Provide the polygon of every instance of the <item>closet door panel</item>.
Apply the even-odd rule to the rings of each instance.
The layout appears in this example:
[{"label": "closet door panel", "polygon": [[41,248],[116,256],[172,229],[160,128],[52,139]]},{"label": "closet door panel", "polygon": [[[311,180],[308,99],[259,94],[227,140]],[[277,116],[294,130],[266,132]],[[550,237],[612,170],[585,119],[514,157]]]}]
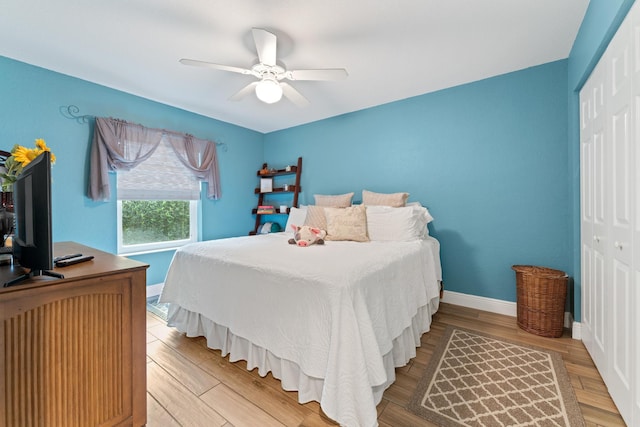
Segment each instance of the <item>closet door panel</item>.
[{"label": "closet door panel", "polygon": [[609,370],[610,374],[609,379],[605,381],[613,398],[621,413],[630,413],[632,401],[633,368],[632,363],[636,363],[632,358],[634,343],[632,339],[633,329],[633,319],[632,310],[636,309],[632,306],[631,291],[631,270],[629,265],[613,259],[613,268],[613,318],[610,352],[609,360],[611,365]]},{"label": "closet door panel", "polygon": [[592,358],[606,369],[606,355],[610,336],[605,319],[610,316],[609,303],[610,294],[608,290],[609,284],[610,265],[606,262],[610,252],[610,236],[609,232],[611,204],[611,194],[608,190],[609,153],[609,143],[607,139],[604,103],[604,84],[606,75],[603,69],[598,73],[594,90],[593,148],[593,167],[592,171],[594,184],[593,258],[594,264],[593,285],[593,341]]},{"label": "closet door panel", "polygon": [[631,263],[632,218],[631,209],[633,205],[633,172],[634,164],[631,128],[632,118],[632,92],[630,54],[631,44],[628,35],[630,23],[622,26],[609,48],[608,60],[611,79],[610,92],[606,94],[609,126],[607,130],[610,135],[611,163],[610,175],[611,179],[612,205],[612,214],[613,258],[627,265]]},{"label": "closet door panel", "polygon": [[[593,101],[592,135],[593,143],[593,165],[591,170],[593,182],[593,230],[594,250],[604,256],[608,250],[610,211],[611,206],[610,199],[611,194],[608,190],[608,175],[610,159],[609,152],[609,143],[607,139],[605,109],[605,91],[606,67],[600,65],[594,72],[594,82],[592,91]],[[598,285],[605,286],[604,282]]]},{"label": "closet door panel", "polygon": [[610,170],[612,202],[611,231],[612,242],[610,263],[612,267],[611,288],[612,304],[609,315],[612,341],[609,350],[610,375],[605,380],[611,395],[622,414],[630,414],[632,410],[633,376],[632,355],[635,350],[635,344],[632,338],[633,329],[632,282],[632,253],[633,221],[631,209],[634,204],[634,196],[632,190],[634,186],[633,175],[634,162],[632,140],[632,104],[631,31],[631,20],[625,20],[610,44],[605,58],[609,72],[610,89],[605,98],[609,125],[607,131],[610,136],[611,166]]},{"label": "closet door panel", "polygon": [[634,196],[633,207],[632,238],[633,242],[632,261],[632,293],[631,298],[635,312],[634,316],[631,341],[634,346],[632,355],[633,382],[632,405],[630,413],[631,421],[626,421],[630,425],[640,425],[640,368],[637,361],[640,357],[640,315],[637,311],[640,306],[640,173],[637,169],[640,165],[640,149],[638,145],[640,141],[640,8],[636,4],[631,10],[631,26],[630,33],[632,48],[631,62],[632,72],[632,131],[633,163],[632,168],[634,172],[632,192]]},{"label": "closet door panel", "polygon": [[605,291],[606,289],[605,285],[607,282],[607,268],[605,258],[601,251],[593,250],[593,276],[592,291],[589,296],[594,300],[592,301],[593,307],[592,321],[593,333],[593,345],[589,350],[596,366],[600,369],[605,371],[609,368],[606,362],[607,358],[607,348],[609,336],[606,332],[605,314],[607,303],[608,295]]},{"label": "closet door panel", "polygon": [[606,289],[608,267],[605,261],[608,243],[608,235],[607,231],[610,205],[606,199],[610,192],[606,191],[607,181],[606,169],[608,161],[605,138],[606,121],[604,114],[605,72],[607,68],[603,65],[597,65],[581,93],[581,109],[583,113],[581,128],[582,206],[581,220],[583,263],[582,267],[583,333],[583,340],[597,366],[606,367],[606,354],[609,336],[606,332],[606,324],[604,320],[606,315],[608,295]]},{"label": "closet door panel", "polygon": [[594,219],[594,181],[593,177],[594,157],[593,153],[594,149],[592,129],[593,111],[592,78],[586,84],[580,95],[580,167],[582,172],[580,177],[581,197],[581,260],[581,307],[582,339],[585,346],[590,350],[593,346],[594,327],[593,323],[594,315],[594,289],[593,285],[594,277],[593,249],[594,241],[593,225]]}]

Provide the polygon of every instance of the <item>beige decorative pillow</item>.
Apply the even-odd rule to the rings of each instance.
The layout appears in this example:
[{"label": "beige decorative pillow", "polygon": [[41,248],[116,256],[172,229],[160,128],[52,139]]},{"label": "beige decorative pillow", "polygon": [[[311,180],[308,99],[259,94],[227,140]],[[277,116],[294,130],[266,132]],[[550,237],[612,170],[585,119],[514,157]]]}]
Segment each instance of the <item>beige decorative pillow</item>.
[{"label": "beige decorative pillow", "polygon": [[324,208],[327,225],[327,233],[326,240],[346,240],[362,242],[370,241],[367,234],[366,211],[364,204],[345,208]]},{"label": "beige decorative pillow", "polygon": [[380,206],[403,207],[405,206],[409,196],[409,193],[402,192],[398,193],[377,193],[365,190],[362,190],[362,204],[370,206]]},{"label": "beige decorative pillow", "polygon": [[353,192],[340,195],[320,195],[318,194],[314,195],[315,201],[316,206],[333,207],[342,208],[351,206],[352,202]]},{"label": "beige decorative pillow", "polygon": [[327,225],[325,215],[325,208],[321,206],[309,205],[311,206],[307,206],[307,212],[305,220],[304,225],[313,227],[321,229],[327,231]]}]

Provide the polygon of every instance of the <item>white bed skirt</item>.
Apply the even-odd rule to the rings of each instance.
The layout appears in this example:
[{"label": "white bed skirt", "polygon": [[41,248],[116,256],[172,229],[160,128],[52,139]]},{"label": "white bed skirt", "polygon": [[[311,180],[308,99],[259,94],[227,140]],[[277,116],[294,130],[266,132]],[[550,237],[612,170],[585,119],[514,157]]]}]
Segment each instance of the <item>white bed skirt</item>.
[{"label": "white bed skirt", "polygon": [[[335,405],[325,405],[323,393],[324,380],[306,375],[295,362],[281,358],[264,348],[256,345],[244,338],[235,335],[226,327],[215,323],[201,314],[192,312],[174,304],[170,304],[167,324],[190,337],[205,336],[209,348],[220,350],[223,357],[228,355],[231,362],[246,360],[248,370],[258,369],[259,376],[265,377],[270,371],[273,376],[281,381],[282,388],[287,391],[297,391],[299,403],[318,401],[328,417],[333,417],[324,407],[335,407]],[[395,380],[395,368],[405,366],[409,360],[416,356],[416,347],[420,347],[420,339],[422,334],[429,331],[432,315],[438,310],[439,298],[434,298],[426,305],[420,308],[412,319],[412,323],[397,337],[393,340],[393,349],[382,357],[387,379],[384,384],[371,388],[375,406],[381,401],[383,393]],[[375,412],[376,407],[370,409]]]}]

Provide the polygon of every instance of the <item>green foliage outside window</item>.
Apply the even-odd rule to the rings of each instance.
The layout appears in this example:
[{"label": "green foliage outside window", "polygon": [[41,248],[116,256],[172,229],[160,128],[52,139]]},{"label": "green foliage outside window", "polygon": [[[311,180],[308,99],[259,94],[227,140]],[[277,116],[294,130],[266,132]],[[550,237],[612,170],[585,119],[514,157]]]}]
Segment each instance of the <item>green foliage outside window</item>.
[{"label": "green foliage outside window", "polygon": [[122,200],[122,228],[124,245],[131,245],[189,239],[190,235],[190,201],[140,200]]}]

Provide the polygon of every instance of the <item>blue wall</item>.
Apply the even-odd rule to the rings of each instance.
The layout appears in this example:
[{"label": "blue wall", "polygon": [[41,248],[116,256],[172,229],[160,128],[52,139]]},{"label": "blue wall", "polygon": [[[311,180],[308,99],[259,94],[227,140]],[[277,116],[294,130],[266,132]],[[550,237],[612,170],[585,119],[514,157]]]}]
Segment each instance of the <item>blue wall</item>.
[{"label": "blue wall", "polygon": [[[263,160],[263,134],[201,116],[16,61],[0,56],[0,148],[9,151],[15,143],[32,147],[35,138],[44,138],[58,158],[53,168],[53,219],[54,241],[74,241],[114,253],[116,249],[116,214],[115,191],[110,202],[94,202],[86,197],[90,144],[93,131],[92,124],[81,124],[63,117],[59,111],[60,106],[73,104],[79,107],[82,114],[120,118],[155,128],[162,128],[194,134],[199,137],[227,143],[227,152],[219,151],[223,197],[216,202],[203,198],[202,207],[203,218],[202,237],[208,239],[246,234],[254,225],[249,213],[254,205],[255,171]],[[173,253],[169,252],[134,257],[151,265],[147,275],[149,284],[162,282]],[[112,188],[115,189],[115,175],[112,175]]]},{"label": "blue wall", "polygon": [[581,307],[580,232],[580,183],[579,140],[579,92],[593,69],[604,52],[609,42],[634,2],[634,0],[591,0],[568,59],[569,141],[568,147],[570,175],[569,184],[569,192],[572,196],[572,237],[575,295],[574,299],[575,311],[574,315],[577,321],[581,319]]},{"label": "blue wall", "polygon": [[[567,271],[576,280],[576,319],[580,320],[579,141],[577,92],[581,87],[634,0],[591,0],[569,59],[265,135],[63,75],[0,57],[0,148],[9,150],[16,142],[28,146],[36,138],[44,138],[59,158],[54,170],[54,241],[72,240],[115,253],[115,201],[95,203],[85,197],[92,124],[80,124],[62,117],[58,107],[75,103],[83,114],[117,117],[149,126],[176,130],[226,143],[229,151],[219,153],[224,196],[218,201],[203,200],[203,239],[242,235],[253,227],[253,218],[247,214],[254,205],[255,170],[264,160],[279,167],[293,162],[300,155],[304,160],[302,203],[313,203],[313,194],[368,190],[383,192],[410,191],[412,200],[418,200],[429,207],[436,220],[430,226],[432,234],[441,240],[445,283],[448,290],[511,301],[515,300],[514,276],[510,265],[520,263],[545,265]],[[162,282],[172,251],[137,258],[151,264],[148,283]]]},{"label": "blue wall", "polygon": [[412,201],[421,201],[436,219],[431,225],[431,233],[441,241],[444,282],[447,290],[515,302],[515,276],[510,267],[515,264],[545,265],[570,272],[572,267],[570,231],[567,156],[567,61],[560,61],[541,66],[380,106],[265,135],[265,162],[276,165],[288,164],[298,156],[303,156],[302,203],[313,203],[313,194],[332,194],[354,191],[358,200],[362,189],[380,192],[408,191]]}]

